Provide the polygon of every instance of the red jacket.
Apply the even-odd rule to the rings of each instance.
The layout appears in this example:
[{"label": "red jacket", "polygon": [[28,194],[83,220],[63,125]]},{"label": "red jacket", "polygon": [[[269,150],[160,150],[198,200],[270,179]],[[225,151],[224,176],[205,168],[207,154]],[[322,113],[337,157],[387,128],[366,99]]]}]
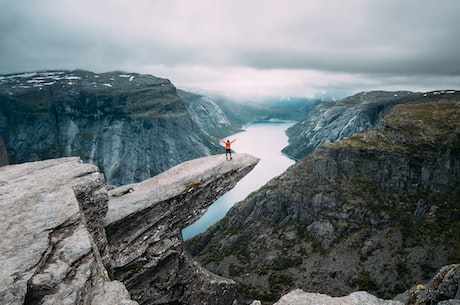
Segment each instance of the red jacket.
[{"label": "red jacket", "polygon": [[237,140],[235,139],[231,141],[225,141],[221,140],[225,145],[226,149],[231,149],[231,144],[235,142]]}]

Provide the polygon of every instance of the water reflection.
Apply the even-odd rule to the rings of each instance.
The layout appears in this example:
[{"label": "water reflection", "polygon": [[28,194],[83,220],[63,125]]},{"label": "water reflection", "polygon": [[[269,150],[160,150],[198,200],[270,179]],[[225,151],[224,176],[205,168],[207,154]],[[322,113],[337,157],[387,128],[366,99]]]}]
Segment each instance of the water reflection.
[{"label": "water reflection", "polygon": [[[231,148],[237,153],[247,153],[259,158],[260,160],[256,167],[247,175],[239,181],[233,189],[219,198],[216,202],[211,205],[205,215],[196,222],[182,231],[184,240],[188,239],[204,231],[226,215],[228,211],[235,203],[240,201],[247,197],[250,193],[258,189],[271,179],[284,171],[295,162],[280,152],[284,147],[288,145],[288,139],[284,131],[296,122],[258,121],[245,126],[245,131],[228,137],[230,139],[237,139]],[[225,152],[224,147],[221,151]]]}]

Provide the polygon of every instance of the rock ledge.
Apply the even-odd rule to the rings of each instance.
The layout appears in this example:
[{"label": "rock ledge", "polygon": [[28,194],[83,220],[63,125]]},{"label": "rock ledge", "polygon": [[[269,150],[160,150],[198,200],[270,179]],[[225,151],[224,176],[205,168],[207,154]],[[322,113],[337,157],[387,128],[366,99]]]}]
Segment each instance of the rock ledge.
[{"label": "rock ledge", "polygon": [[183,245],[181,230],[202,215],[213,201],[231,188],[258,163],[258,158],[239,153],[232,161],[227,162],[224,155],[212,156],[183,163],[157,176],[140,183],[121,187],[108,191],[102,174],[96,166],[82,163],[79,158],[74,157],[2,166],[0,171],[0,229],[2,236],[0,243],[0,304],[122,304],[126,305],[162,303],[201,304],[232,304],[236,291],[235,282],[215,275],[204,269],[189,256]]}]

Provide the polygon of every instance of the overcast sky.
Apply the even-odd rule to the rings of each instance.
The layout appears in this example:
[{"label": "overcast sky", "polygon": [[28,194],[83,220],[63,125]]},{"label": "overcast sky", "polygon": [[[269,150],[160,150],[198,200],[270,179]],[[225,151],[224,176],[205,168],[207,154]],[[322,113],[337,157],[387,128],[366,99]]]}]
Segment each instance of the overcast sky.
[{"label": "overcast sky", "polygon": [[0,0],[0,74],[49,69],[84,69],[96,72],[104,72],[117,70],[150,74],[169,79],[179,88],[217,91],[237,95],[311,96],[332,95],[343,96],[366,90],[407,90],[460,89],[460,0],[201,0]]}]

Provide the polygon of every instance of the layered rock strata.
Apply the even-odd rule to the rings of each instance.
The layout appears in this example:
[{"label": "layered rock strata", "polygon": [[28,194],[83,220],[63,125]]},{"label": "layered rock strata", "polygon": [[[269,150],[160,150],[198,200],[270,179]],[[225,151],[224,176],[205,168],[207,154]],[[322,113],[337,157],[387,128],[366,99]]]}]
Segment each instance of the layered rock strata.
[{"label": "layered rock strata", "polygon": [[[107,243],[103,226],[103,219],[107,210],[107,194],[103,176],[94,165],[83,164],[78,158],[59,159],[0,167],[0,231],[2,235],[0,249],[0,304],[113,304],[106,300],[115,300],[121,304],[137,304],[129,300],[129,294],[122,284],[109,279],[104,266],[109,263]],[[118,287],[109,291],[107,287]]]},{"label": "layered rock strata", "polygon": [[381,128],[322,146],[231,209],[224,219],[205,233],[189,242],[189,249],[209,270],[233,279],[240,284],[242,298],[258,298],[272,302],[294,287],[335,296],[348,294],[357,290],[365,290],[382,298],[390,298],[414,284],[426,280],[441,266],[459,261],[459,239],[460,221],[458,206],[460,195],[460,101],[445,101],[441,94],[438,102],[394,106],[381,122]]},{"label": "layered rock strata", "polygon": [[120,187],[110,191],[109,210],[105,220],[106,231],[113,261],[113,276],[125,284],[135,300],[142,304],[232,304],[236,294],[236,286],[233,281],[214,275],[197,264],[188,254],[184,247],[181,230],[196,221],[215,200],[229,190],[258,163],[258,159],[245,154],[236,154],[232,161],[226,161],[222,155],[206,157],[186,162],[144,182]]},{"label": "layered rock strata", "polygon": [[[186,162],[146,181],[113,189],[108,193],[103,176],[96,166],[84,163],[78,158],[65,158],[3,166],[0,170],[0,231],[2,235],[0,246],[0,304],[76,304],[80,305],[191,304],[233,304],[236,286],[233,281],[216,276],[203,268],[185,252],[180,230],[189,225],[204,213],[207,207],[218,197],[230,189],[257,164],[258,159],[244,154],[237,154],[232,161],[226,161],[224,155],[213,156]],[[131,296],[140,302],[131,301]]]},{"label": "layered rock strata", "polygon": [[[0,75],[0,134],[4,140],[10,163],[14,164],[70,156],[78,156],[85,162],[96,164],[104,173],[108,184],[119,185],[142,181],[160,173],[184,161],[209,155],[218,152],[220,148],[218,139],[213,138],[210,134],[231,134],[230,123],[216,105],[207,99],[191,94],[181,97],[174,86],[169,80],[135,73],[114,72],[98,74],[87,71],[77,70],[75,71],[53,71],[6,75]],[[205,125],[202,119],[206,114]]]},{"label": "layered rock strata", "polygon": [[289,145],[282,151],[292,158],[299,160],[313,151],[319,146],[325,143],[332,142],[363,132],[373,129],[379,126],[381,119],[396,105],[403,104],[438,101],[440,100],[453,101],[458,100],[460,92],[455,90],[444,90],[421,93],[417,93],[408,91],[396,91],[392,92],[384,91],[378,91],[362,92],[335,102],[322,102],[304,119],[287,130],[287,134],[289,138]]}]

